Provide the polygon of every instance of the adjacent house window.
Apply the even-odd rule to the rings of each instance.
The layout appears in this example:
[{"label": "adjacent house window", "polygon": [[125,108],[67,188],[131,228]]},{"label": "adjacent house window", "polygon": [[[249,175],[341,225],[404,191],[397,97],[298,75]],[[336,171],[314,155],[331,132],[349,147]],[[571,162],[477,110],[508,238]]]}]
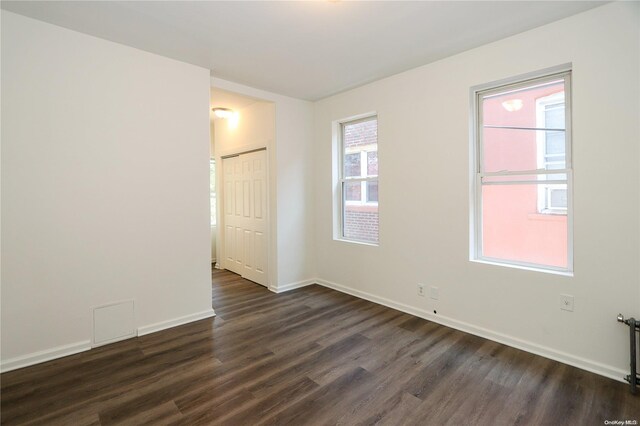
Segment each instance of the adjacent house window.
[{"label": "adjacent house window", "polygon": [[216,210],[217,206],[216,201],[216,190],[215,179],[216,175],[215,168],[215,160],[210,158],[210,221],[211,227],[215,227],[217,222],[216,215]]},{"label": "adjacent house window", "polygon": [[[564,132],[549,130],[538,132],[537,138],[538,156],[538,168],[549,170],[564,169],[566,160]],[[547,129],[564,128],[566,110],[565,112],[564,92],[560,92],[536,100],[537,127]],[[538,193],[538,209],[539,213],[566,214],[568,205],[567,186],[548,184],[539,186]]]},{"label": "adjacent house window", "polygon": [[472,259],[550,271],[572,272],[571,207],[572,181],[570,107],[570,70],[474,90],[475,106],[474,127],[475,131],[473,168],[474,192],[472,247]]},{"label": "adjacent house window", "polygon": [[344,239],[375,244],[378,244],[378,155],[377,132],[377,119],[376,116],[340,123],[340,156],[339,160],[340,168],[339,189],[341,196],[340,208],[341,212],[341,238]]}]

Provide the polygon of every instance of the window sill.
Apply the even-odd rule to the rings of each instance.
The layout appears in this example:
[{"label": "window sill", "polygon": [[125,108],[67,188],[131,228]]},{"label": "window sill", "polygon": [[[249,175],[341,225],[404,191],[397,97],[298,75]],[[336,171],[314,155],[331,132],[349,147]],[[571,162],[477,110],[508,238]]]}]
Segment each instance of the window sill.
[{"label": "window sill", "polygon": [[569,277],[574,277],[573,271],[565,270],[556,270],[539,267],[509,263],[491,260],[483,259],[470,259],[471,262],[490,265],[530,271],[539,272]]},{"label": "window sill", "polygon": [[361,241],[348,239],[344,238],[335,238],[334,236],[334,241],[342,242],[347,243],[372,247],[379,247],[379,243],[374,243]]}]

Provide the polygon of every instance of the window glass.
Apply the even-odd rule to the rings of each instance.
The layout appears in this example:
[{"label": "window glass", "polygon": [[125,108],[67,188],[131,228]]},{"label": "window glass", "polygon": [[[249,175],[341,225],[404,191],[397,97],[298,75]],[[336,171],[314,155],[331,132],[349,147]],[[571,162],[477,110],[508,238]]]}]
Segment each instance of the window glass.
[{"label": "window glass", "polygon": [[367,182],[367,202],[378,202],[378,183],[377,181],[375,182]]},{"label": "window glass", "polygon": [[344,194],[345,192],[345,201],[361,202],[362,196],[362,192],[361,190],[362,186],[360,182],[345,182],[344,185],[345,189]]},{"label": "window glass", "polygon": [[569,72],[476,92],[476,158],[474,172],[476,176],[475,200],[474,258],[540,268],[566,271],[572,269],[569,236],[571,177],[572,172],[568,160],[571,142],[568,137],[569,109],[567,104],[570,74]]},{"label": "window glass", "polygon": [[344,171],[345,177],[356,177],[361,175],[361,155],[358,153],[353,153],[351,154],[345,154],[344,161]]},{"label": "window glass", "polygon": [[367,152],[367,175],[370,176],[377,176],[378,174],[378,164],[377,151],[369,151],[371,152]]},{"label": "window glass", "polygon": [[483,186],[482,191],[483,204],[482,213],[482,252],[484,257],[530,264],[546,265],[561,268],[567,268],[567,217],[558,215],[541,215],[536,212],[537,184],[525,184],[523,185],[491,185]]},{"label": "window glass", "polygon": [[341,159],[336,159],[343,164],[340,180],[341,190],[341,237],[344,239],[377,244],[378,240],[378,188],[377,121],[374,117],[346,122],[341,124]]}]

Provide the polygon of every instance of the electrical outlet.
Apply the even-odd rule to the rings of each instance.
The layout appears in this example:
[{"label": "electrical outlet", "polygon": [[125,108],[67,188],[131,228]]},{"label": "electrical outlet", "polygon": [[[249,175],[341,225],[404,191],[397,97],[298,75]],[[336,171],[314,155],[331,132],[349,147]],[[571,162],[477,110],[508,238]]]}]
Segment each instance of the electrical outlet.
[{"label": "electrical outlet", "polygon": [[574,311],[574,296],[570,295],[562,294],[560,296],[560,309],[572,312]]},{"label": "electrical outlet", "polygon": [[439,288],[434,286],[431,286],[430,289],[430,298],[434,300],[439,300]]},{"label": "electrical outlet", "polygon": [[417,292],[419,296],[424,297],[425,295],[425,291],[424,284],[420,283],[418,283],[417,286]]}]

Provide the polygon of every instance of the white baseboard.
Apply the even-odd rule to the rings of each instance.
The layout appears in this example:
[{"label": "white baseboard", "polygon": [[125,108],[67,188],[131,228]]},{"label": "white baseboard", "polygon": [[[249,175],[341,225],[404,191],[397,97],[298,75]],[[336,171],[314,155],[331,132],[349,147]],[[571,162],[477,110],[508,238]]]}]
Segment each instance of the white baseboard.
[{"label": "white baseboard", "polygon": [[33,365],[49,361],[71,355],[86,351],[91,349],[91,340],[87,340],[71,344],[60,346],[5,360],[0,363],[0,372],[6,372]]},{"label": "white baseboard", "polygon": [[192,322],[208,318],[215,316],[215,313],[213,309],[208,310],[204,311],[180,317],[169,320],[156,323],[144,326],[138,327],[138,336],[142,336]]},{"label": "white baseboard", "polygon": [[[45,362],[86,351],[92,349],[92,345],[90,340],[61,346],[1,361],[0,364],[0,372],[2,373]],[[149,325],[138,328],[138,336],[141,336],[206,318],[216,316],[213,308],[205,311]]]},{"label": "white baseboard", "polygon": [[401,303],[342,285],[317,278],[314,282],[320,285],[376,303],[446,326],[519,349],[566,364],[625,383],[624,377],[629,373],[621,369],[576,356],[550,348],[500,333],[496,332],[445,316],[433,314],[428,311]]},{"label": "white baseboard", "polygon": [[299,281],[283,285],[277,286],[269,286],[269,290],[275,293],[281,293],[295,289],[303,287],[314,284],[318,281],[315,279],[307,279],[305,280]]}]

